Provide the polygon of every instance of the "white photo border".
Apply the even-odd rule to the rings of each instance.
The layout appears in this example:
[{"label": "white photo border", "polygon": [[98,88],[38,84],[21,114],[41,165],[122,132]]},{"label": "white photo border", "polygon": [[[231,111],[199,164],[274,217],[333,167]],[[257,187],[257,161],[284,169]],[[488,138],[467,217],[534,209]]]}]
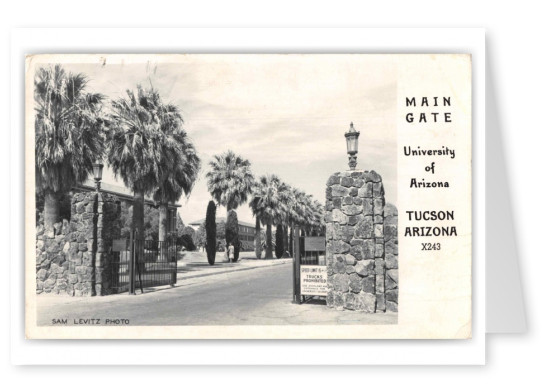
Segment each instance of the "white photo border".
[{"label": "white photo border", "polygon": [[[106,365],[122,364],[127,365],[259,365],[404,365],[485,364],[485,30],[480,28],[450,29],[436,29],[292,28],[253,28],[128,29],[118,28],[55,29],[25,28],[12,30],[11,38],[10,199],[10,285],[11,359],[13,364]],[[25,179],[24,150],[24,95],[25,55],[39,53],[468,53],[472,54],[473,112],[472,136],[473,176],[472,220],[473,224],[473,268],[472,339],[466,340],[169,340],[25,340],[24,249]],[[226,357],[232,357],[230,364]]]}]

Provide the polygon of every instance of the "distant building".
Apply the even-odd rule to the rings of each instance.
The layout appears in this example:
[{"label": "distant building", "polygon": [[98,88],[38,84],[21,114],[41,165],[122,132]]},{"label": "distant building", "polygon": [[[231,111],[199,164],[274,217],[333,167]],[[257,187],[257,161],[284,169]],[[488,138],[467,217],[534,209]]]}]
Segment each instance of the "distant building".
[{"label": "distant building", "polygon": [[[241,248],[245,250],[254,250],[255,230],[255,225],[250,223],[238,221],[239,233],[239,239],[241,243]],[[201,219],[190,223],[189,224],[192,228],[196,230],[205,223],[205,219]],[[225,216],[216,218],[216,223],[225,223],[226,221]]]}]

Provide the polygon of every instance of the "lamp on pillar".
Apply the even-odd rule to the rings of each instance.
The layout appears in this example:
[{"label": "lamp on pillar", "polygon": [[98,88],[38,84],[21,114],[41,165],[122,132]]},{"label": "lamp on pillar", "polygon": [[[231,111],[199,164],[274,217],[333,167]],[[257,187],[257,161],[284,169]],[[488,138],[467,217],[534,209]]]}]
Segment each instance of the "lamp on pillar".
[{"label": "lamp on pillar", "polygon": [[355,130],[352,121],[349,130],[345,134],[348,156],[349,154],[349,161],[348,163],[351,170],[355,170],[357,163],[358,140],[360,133]]},{"label": "lamp on pillar", "polygon": [[99,192],[101,187],[101,185],[103,166],[102,161],[98,159],[94,164],[93,162],[93,173],[96,186],[96,191]]}]

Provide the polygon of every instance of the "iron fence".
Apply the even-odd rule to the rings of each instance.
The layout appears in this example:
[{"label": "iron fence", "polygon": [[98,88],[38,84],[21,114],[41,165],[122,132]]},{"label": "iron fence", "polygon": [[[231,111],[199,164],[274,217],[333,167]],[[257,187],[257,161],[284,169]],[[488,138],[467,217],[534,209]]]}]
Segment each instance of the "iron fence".
[{"label": "iron fence", "polygon": [[137,240],[135,245],[136,259],[136,273],[135,286],[139,287],[143,293],[143,288],[167,285],[173,285],[176,283],[177,255],[176,244],[174,240],[164,241],[145,240],[143,241]]},{"label": "iron fence", "polygon": [[[129,239],[124,239],[125,243],[124,248],[120,251],[111,251],[110,274],[110,282],[109,286],[112,293],[121,293],[129,290],[129,285],[130,277],[129,270],[130,260],[132,255],[130,246],[131,244]],[[112,248],[112,243],[109,247]]]},{"label": "iron fence", "polygon": [[130,239],[127,239],[119,240],[119,247],[112,251],[112,258],[110,264],[110,286],[112,293],[120,293],[125,292],[134,293],[137,287],[143,294],[143,289],[153,287],[167,285],[173,285],[176,283],[177,263],[177,248],[175,240],[162,241],[133,239],[132,234]]}]

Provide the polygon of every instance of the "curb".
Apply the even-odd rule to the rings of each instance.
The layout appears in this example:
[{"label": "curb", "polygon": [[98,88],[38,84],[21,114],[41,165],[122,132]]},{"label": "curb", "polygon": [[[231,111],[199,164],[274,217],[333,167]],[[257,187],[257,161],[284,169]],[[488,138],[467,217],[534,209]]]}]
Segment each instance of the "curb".
[{"label": "curb", "polygon": [[241,267],[236,269],[224,270],[225,269],[208,272],[201,273],[194,275],[178,277],[177,278],[176,282],[195,278],[208,276],[218,274],[224,274],[255,269],[259,268],[263,268],[281,265],[285,264],[292,263],[292,259],[289,260],[276,263],[273,263],[265,265],[247,266]]}]

